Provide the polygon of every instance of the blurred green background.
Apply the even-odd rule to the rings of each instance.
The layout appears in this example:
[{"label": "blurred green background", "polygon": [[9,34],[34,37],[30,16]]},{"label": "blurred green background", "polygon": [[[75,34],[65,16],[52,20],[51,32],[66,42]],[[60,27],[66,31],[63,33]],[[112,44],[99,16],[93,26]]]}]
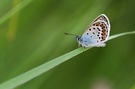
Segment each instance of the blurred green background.
[{"label": "blurred green background", "polygon": [[[0,63],[0,83],[1,83],[23,73],[44,63],[52,59],[62,55],[75,49],[78,47],[77,43],[74,37],[64,35],[64,31],[65,32],[73,33],[81,36],[89,24],[99,15],[103,13],[107,15],[110,20],[111,24],[111,35],[129,31],[135,30],[135,0],[0,0]],[[71,59],[49,71],[38,77],[16,88],[17,89],[99,89],[102,87],[109,87],[106,89],[135,89],[135,35],[129,35],[108,41],[106,47],[102,48],[93,48]],[[16,8],[13,10],[17,11],[13,16],[11,13],[13,8]]]}]

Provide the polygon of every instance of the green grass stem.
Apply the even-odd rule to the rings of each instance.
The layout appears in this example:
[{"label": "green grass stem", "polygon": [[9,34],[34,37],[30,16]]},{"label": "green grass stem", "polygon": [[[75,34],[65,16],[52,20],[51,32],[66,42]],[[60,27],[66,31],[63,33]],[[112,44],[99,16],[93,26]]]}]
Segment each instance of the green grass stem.
[{"label": "green grass stem", "polygon": [[[72,58],[73,57],[74,57],[79,54],[89,49],[78,48],[61,56],[57,58],[50,60],[50,61],[43,64],[24,73],[20,75],[18,75],[18,76],[4,82],[5,83],[0,84],[0,89],[12,89],[27,82],[36,77],[44,73],[60,64]],[[111,36],[110,36],[108,40],[109,40],[125,35],[131,34],[135,34],[135,31],[131,31],[133,32],[127,32]]]}]

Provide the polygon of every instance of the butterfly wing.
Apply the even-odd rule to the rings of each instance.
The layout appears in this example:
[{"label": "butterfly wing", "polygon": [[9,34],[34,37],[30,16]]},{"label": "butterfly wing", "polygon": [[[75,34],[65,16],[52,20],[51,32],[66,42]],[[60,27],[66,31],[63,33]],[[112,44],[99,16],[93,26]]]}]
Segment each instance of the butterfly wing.
[{"label": "butterfly wing", "polygon": [[86,45],[94,45],[104,43],[106,41],[107,41],[108,38],[110,33],[110,23],[108,17],[104,14],[99,15],[95,20],[94,20],[83,34],[82,36],[83,40],[83,42],[86,42]]}]

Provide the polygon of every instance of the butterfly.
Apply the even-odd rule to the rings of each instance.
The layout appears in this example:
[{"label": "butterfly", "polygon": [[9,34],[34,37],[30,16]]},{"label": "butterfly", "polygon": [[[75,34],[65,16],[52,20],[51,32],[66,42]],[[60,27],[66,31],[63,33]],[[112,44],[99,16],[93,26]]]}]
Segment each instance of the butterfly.
[{"label": "butterfly", "polygon": [[102,14],[100,15],[91,23],[83,34],[82,36],[78,36],[74,34],[66,33],[64,34],[69,35],[77,36],[76,37],[76,39],[79,45],[80,47],[80,45],[85,48],[94,47],[104,47],[106,44],[105,43],[108,39],[110,32],[110,22],[108,18],[105,14]]}]

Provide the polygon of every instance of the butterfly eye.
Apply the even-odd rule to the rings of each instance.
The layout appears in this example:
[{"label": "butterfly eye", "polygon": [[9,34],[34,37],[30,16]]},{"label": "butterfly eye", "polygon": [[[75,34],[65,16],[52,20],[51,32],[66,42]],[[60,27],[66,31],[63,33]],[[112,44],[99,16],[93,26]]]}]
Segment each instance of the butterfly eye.
[{"label": "butterfly eye", "polygon": [[78,36],[76,36],[77,41],[79,41],[80,37]]},{"label": "butterfly eye", "polygon": [[76,36],[76,40],[79,41],[80,41],[81,36],[80,38],[80,36]]}]

